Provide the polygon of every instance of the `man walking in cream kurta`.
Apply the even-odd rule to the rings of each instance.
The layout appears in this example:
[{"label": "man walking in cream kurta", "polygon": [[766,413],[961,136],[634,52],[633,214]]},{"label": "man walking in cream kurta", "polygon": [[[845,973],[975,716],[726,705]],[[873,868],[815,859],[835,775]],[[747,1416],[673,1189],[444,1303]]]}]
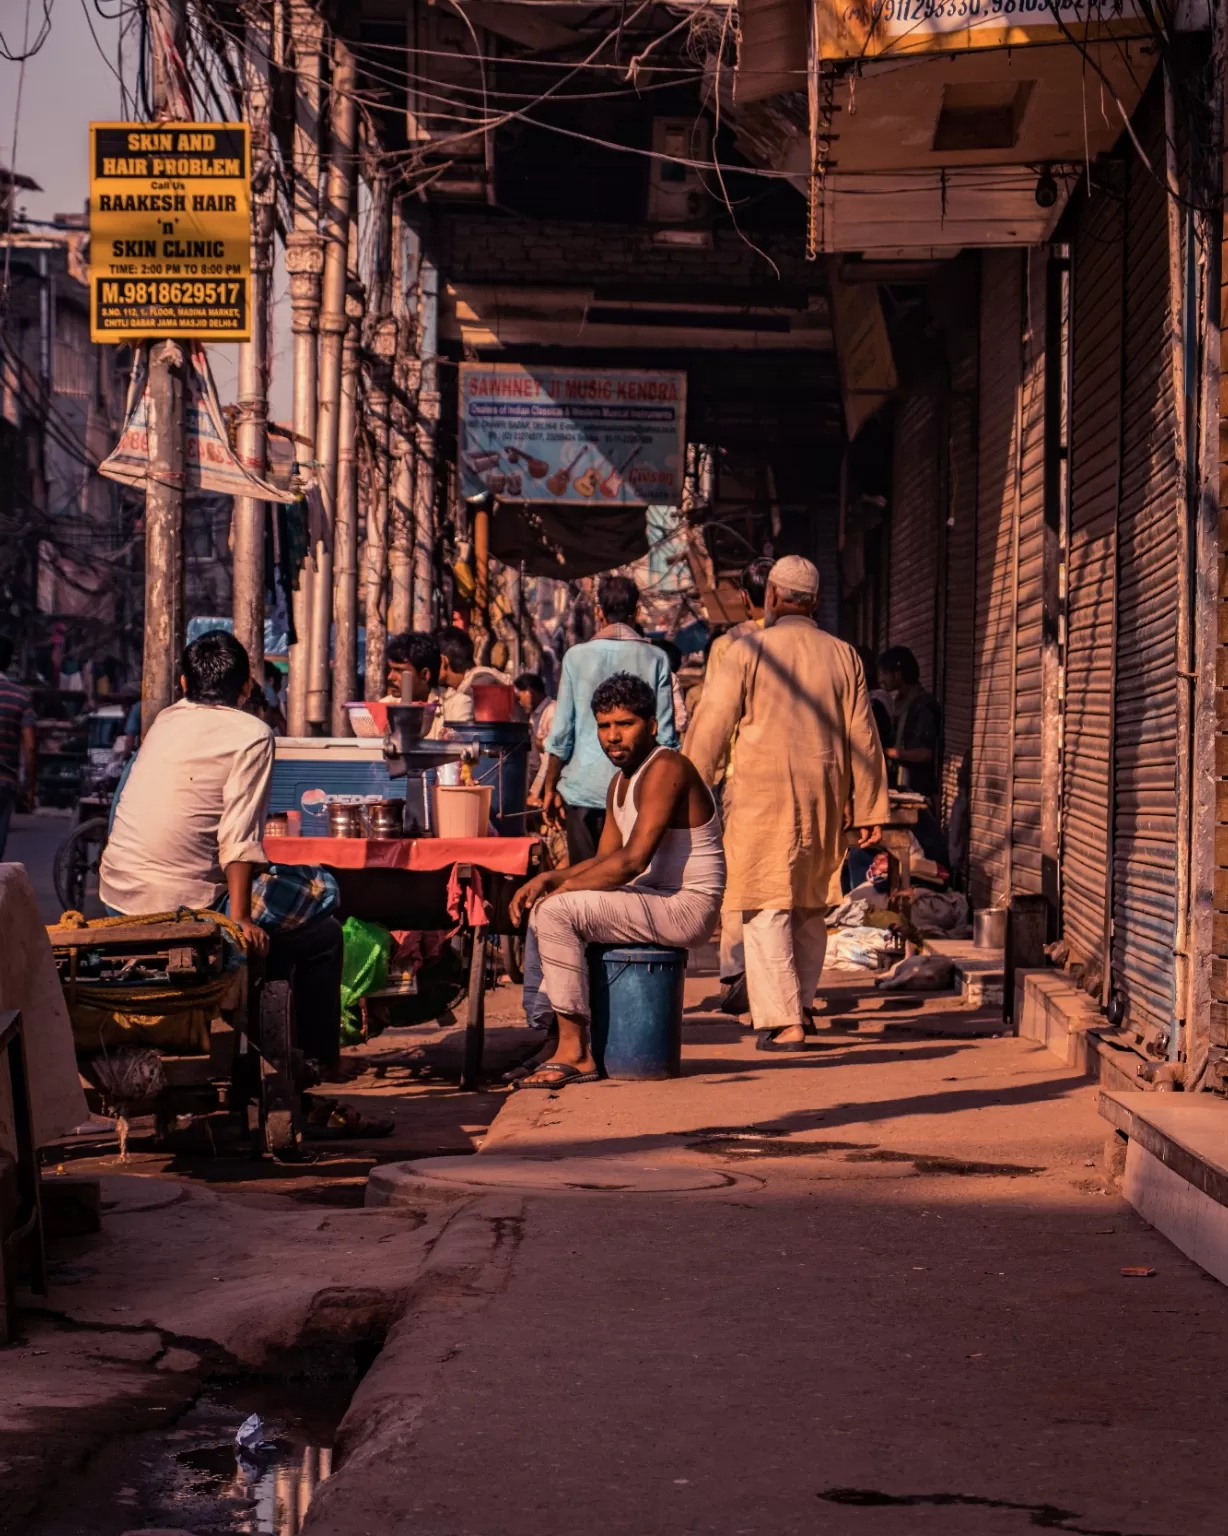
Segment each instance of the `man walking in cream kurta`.
[{"label": "man walking in cream kurta", "polygon": [[742,911],[749,1006],[760,1050],[802,1050],[805,1013],[816,992],[826,946],[825,913],[831,881],[843,859],[847,809],[865,847],[876,841],[888,811],[886,769],[860,661],[853,648],[819,629],[813,618],[820,583],[816,566],[798,555],[777,560],[768,577],[764,631],[737,640],[704,690],[685,748],[704,780],[710,782],[735,731],[737,735],[737,786],[725,810],[728,877],[724,909]]}]

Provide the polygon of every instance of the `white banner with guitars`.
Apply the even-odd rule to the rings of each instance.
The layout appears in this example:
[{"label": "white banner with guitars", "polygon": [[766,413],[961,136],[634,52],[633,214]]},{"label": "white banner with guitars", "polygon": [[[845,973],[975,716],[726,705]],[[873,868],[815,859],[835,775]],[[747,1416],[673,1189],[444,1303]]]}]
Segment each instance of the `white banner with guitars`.
[{"label": "white banner with guitars", "polygon": [[684,476],[686,376],[683,372],[562,368],[542,365],[461,363],[460,370],[460,439],[463,493],[467,498],[488,493],[505,500],[597,506],[679,504]]}]

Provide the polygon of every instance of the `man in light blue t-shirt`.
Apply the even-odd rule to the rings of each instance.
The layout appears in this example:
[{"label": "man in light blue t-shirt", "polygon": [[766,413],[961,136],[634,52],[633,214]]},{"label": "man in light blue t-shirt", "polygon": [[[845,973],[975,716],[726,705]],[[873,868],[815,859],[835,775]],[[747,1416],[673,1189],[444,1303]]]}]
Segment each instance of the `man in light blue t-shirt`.
[{"label": "man in light blue t-shirt", "polygon": [[616,770],[600,746],[591,705],[592,694],[603,681],[617,673],[629,673],[649,683],[657,698],[658,742],[673,749],[680,745],[675,725],[669,657],[632,628],[639,602],[638,588],[629,577],[609,575],[600,579],[597,591],[597,632],[591,640],[572,647],[564,656],[552,729],[546,743],[547,761],[543,791],[543,812],[551,825],[565,824],[570,862],[576,863],[595,856],[604,822],[608,785]]}]

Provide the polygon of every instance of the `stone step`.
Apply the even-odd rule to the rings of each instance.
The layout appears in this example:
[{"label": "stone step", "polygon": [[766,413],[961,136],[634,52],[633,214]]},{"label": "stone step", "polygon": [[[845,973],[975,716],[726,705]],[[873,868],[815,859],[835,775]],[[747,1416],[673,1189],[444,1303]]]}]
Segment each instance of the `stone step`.
[{"label": "stone step", "polygon": [[1100,1113],[1126,1142],[1123,1194],[1143,1219],[1160,1231],[1185,1255],[1218,1280],[1228,1285],[1228,1102],[1209,1093],[1150,1093],[1101,1091],[1099,1103]]},{"label": "stone step", "polygon": [[1082,990],[1062,971],[1046,968],[1019,970],[1015,978],[1015,1020],[1019,1035],[1043,1045],[1063,1063],[1097,1080],[1107,1089],[1136,1093],[1150,1086],[1138,1073],[1148,1064],[1131,1037],[1109,1025],[1095,1000]]},{"label": "stone step", "polygon": [[954,984],[964,1006],[971,1009],[994,1007],[1001,1009],[1004,1003],[1004,950],[979,948],[971,940],[927,939],[925,943],[928,951],[951,960],[955,971]]}]

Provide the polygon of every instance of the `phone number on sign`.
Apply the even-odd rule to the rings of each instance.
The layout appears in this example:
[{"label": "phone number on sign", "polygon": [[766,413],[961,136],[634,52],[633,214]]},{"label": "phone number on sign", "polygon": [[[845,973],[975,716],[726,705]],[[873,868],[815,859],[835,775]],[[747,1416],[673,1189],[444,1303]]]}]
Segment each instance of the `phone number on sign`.
[{"label": "phone number on sign", "polygon": [[1073,22],[1088,20],[1107,21],[1120,20],[1135,13],[1125,0],[1060,0],[882,0],[882,4],[849,6],[844,13],[845,23],[867,28],[879,23],[916,25],[931,21],[979,21],[1008,16],[1025,16],[1040,21],[1048,17]]},{"label": "phone number on sign", "polygon": [[240,303],[243,292],[243,282],[103,280],[100,286],[100,301],[104,304],[192,304],[208,306],[221,305],[232,309]]}]

